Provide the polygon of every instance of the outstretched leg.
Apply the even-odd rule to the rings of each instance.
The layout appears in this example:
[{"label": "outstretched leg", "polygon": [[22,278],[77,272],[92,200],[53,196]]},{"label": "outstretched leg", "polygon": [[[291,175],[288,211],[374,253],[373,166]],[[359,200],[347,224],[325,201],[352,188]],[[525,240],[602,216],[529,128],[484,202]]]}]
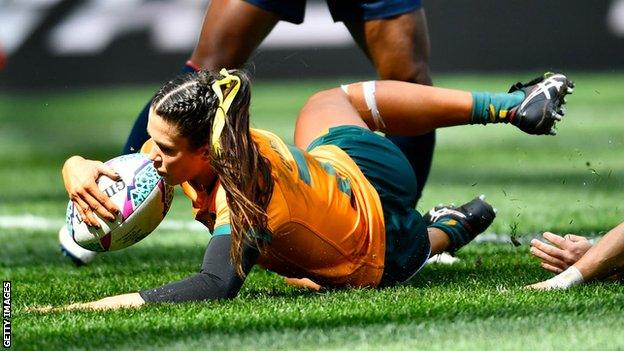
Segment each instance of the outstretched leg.
[{"label": "outstretched leg", "polygon": [[325,129],[341,125],[363,125],[371,129],[398,135],[423,135],[437,128],[469,124],[510,123],[530,134],[553,134],[555,124],[563,114],[562,106],[565,102],[564,96],[572,92],[573,84],[562,74],[546,74],[527,84],[514,85],[511,93],[478,93],[393,81],[383,81],[358,83],[320,92],[312,96],[301,110],[295,129],[295,142],[298,147],[304,148]]}]

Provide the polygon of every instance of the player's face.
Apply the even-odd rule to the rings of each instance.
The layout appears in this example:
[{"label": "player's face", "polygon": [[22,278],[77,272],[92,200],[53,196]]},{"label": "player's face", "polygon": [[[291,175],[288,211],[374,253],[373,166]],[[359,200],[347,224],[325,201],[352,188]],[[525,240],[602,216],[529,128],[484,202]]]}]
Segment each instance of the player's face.
[{"label": "player's face", "polygon": [[164,120],[152,111],[150,111],[147,129],[148,133],[154,141],[154,145],[148,157],[154,162],[154,166],[158,172],[165,180],[169,185],[176,185],[194,179],[200,180],[212,173],[208,162],[204,155],[206,155],[206,147],[201,147],[197,149],[192,149],[187,139],[179,134],[178,128],[174,125]]}]

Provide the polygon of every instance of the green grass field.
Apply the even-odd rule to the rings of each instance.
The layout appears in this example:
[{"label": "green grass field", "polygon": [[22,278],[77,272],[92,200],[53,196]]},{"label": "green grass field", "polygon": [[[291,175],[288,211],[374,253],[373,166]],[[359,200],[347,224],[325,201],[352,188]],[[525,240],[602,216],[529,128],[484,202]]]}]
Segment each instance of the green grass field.
[{"label": "green grass field", "polygon": [[[435,350],[534,349],[553,350],[624,349],[624,336],[620,332],[624,309],[624,287],[616,283],[594,283],[565,292],[526,292],[519,287],[549,277],[529,255],[527,244],[515,248],[511,243],[482,243],[470,245],[458,253],[461,262],[453,266],[428,265],[409,285],[379,290],[334,291],[313,293],[285,286],[276,275],[258,270],[251,273],[240,295],[233,301],[148,306],[139,310],[97,312],[27,313],[26,306],[61,305],[155,286],[193,274],[199,267],[209,233],[164,226],[132,248],[99,256],[92,266],[76,269],[58,254],[56,232],[63,220],[66,202],[59,167],[68,155],[79,154],[103,160],[117,155],[138,109],[156,86],[136,88],[97,89],[80,92],[0,93],[0,277],[13,283],[13,347],[18,350],[112,349],[116,350],[261,349],[420,349]],[[556,137],[527,136],[510,126],[469,126],[439,131],[433,170],[418,209],[424,210],[440,202],[464,202],[483,192],[499,211],[497,219],[488,232],[530,238],[545,230],[596,235],[609,229],[623,220],[622,190],[624,186],[624,118],[624,74],[572,74],[577,86],[575,94],[568,98],[568,112]],[[256,127],[269,129],[291,141],[295,115],[307,96],[318,89],[334,86],[343,81],[261,82],[256,82],[251,117]],[[533,74],[438,77],[437,85],[475,90],[505,91],[517,79],[528,80]],[[179,192],[165,224],[192,221],[189,204]]]}]

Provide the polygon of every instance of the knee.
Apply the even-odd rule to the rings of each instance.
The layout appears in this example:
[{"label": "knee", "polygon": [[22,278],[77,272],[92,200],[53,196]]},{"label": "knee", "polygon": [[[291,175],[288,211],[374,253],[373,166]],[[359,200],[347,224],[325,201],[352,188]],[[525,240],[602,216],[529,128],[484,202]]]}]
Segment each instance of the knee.
[{"label": "knee", "polygon": [[386,65],[382,65],[378,67],[378,73],[381,79],[396,80],[428,85],[432,85],[432,81],[430,75],[430,71],[428,62],[426,58],[416,58],[415,59],[399,61],[399,64],[395,61]]},{"label": "knee", "polygon": [[337,93],[337,89],[327,89],[329,90],[324,90],[316,92],[309,97],[306,101],[304,105],[304,109],[307,106],[314,106],[323,102],[333,97]]},{"label": "knee", "polygon": [[340,87],[335,89],[330,89],[317,92],[310,96],[306,101],[301,109],[298,117],[298,121],[299,121],[313,114],[308,113],[310,109],[315,109],[331,101],[336,95],[340,93]]},{"label": "knee", "polygon": [[[328,98],[328,91],[324,90],[324,91],[317,92],[310,96],[305,102],[299,112],[296,122],[296,131],[302,128],[304,128],[307,122],[314,114],[309,112],[324,102],[323,101]],[[299,133],[295,133],[296,136]]]}]

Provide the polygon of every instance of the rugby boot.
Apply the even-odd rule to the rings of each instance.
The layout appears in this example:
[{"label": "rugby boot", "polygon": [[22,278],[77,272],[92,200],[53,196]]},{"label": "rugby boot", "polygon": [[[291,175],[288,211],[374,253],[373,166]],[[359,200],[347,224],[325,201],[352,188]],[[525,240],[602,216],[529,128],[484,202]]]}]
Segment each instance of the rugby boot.
[{"label": "rugby boot", "polygon": [[450,252],[453,252],[466,245],[490,226],[496,215],[496,210],[489,204],[485,200],[485,195],[480,196],[458,207],[451,205],[444,205],[436,206],[425,214],[423,217],[427,226],[440,229],[449,235],[451,242]]},{"label": "rugby boot", "polygon": [[515,83],[508,92],[510,93],[521,90],[525,93],[525,98],[520,104],[509,111],[509,122],[528,134],[534,134],[541,135],[545,134],[556,135],[557,131],[555,127],[556,122],[560,121],[565,113],[563,105],[566,103],[565,99],[565,95],[573,93],[574,83],[564,75],[549,72],[527,83]]}]

